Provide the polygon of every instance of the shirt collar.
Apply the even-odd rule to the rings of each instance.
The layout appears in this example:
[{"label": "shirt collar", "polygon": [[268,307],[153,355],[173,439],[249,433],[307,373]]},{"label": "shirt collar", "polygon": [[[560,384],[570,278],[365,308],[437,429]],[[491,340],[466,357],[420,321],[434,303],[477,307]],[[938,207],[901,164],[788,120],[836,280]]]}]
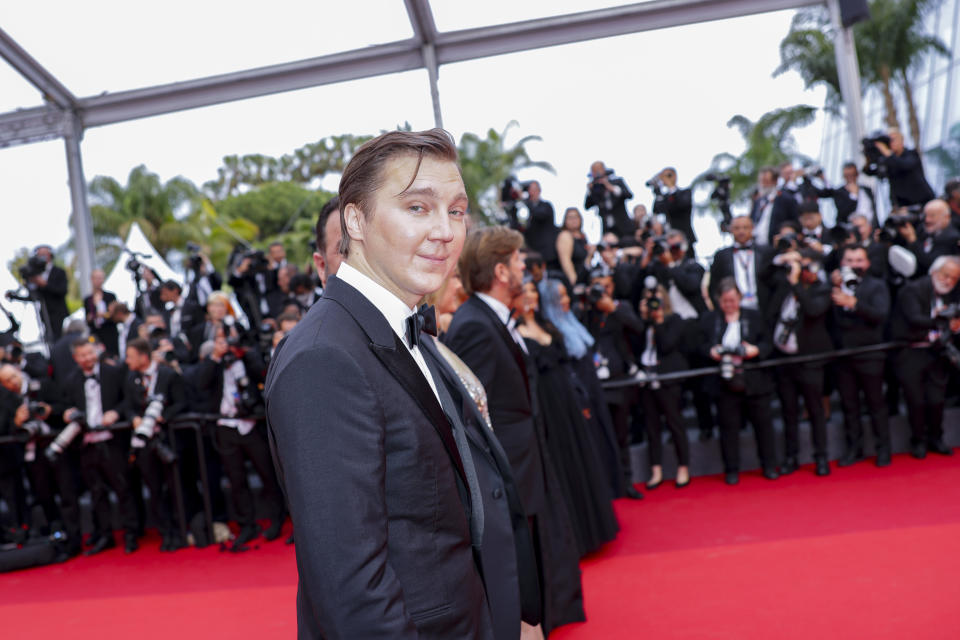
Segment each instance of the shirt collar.
[{"label": "shirt collar", "polygon": [[510,314],[510,309],[505,304],[498,300],[487,294],[478,292],[477,296],[491,308],[505,325],[509,322]]},{"label": "shirt collar", "polygon": [[401,339],[405,339],[406,331],[406,319],[416,310],[407,305],[395,295],[378,283],[352,266],[347,262],[343,262],[337,272],[336,277],[354,287],[382,313],[390,326]]},{"label": "shirt collar", "polygon": [[156,376],[158,369],[158,364],[156,361],[152,361],[150,365],[147,370],[145,370],[144,374],[149,376],[152,378]]}]

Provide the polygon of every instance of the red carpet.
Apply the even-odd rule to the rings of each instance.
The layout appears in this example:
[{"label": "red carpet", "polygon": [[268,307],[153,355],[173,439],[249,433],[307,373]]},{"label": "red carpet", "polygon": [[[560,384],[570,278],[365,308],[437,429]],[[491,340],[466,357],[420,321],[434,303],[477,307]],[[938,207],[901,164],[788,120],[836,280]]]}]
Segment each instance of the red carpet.
[{"label": "red carpet", "polygon": [[[931,457],[923,462],[899,455],[888,469],[876,469],[870,462],[834,471],[830,478],[816,478],[809,467],[773,483],[755,474],[743,474],[739,487],[727,488],[719,477],[698,478],[683,492],[665,484],[640,503],[617,503],[623,531],[617,540],[583,563],[583,577],[588,623],[561,628],[550,637],[559,640],[659,638],[723,639],[778,638],[960,638],[956,604],[960,596],[960,458]],[[217,547],[185,550],[171,555],[158,553],[158,539],[150,539],[131,557],[117,548],[93,558],[78,558],[65,564],[0,575],[0,613],[6,638],[294,638],[296,576],[293,548],[283,545],[282,539],[241,554],[220,553]]]}]

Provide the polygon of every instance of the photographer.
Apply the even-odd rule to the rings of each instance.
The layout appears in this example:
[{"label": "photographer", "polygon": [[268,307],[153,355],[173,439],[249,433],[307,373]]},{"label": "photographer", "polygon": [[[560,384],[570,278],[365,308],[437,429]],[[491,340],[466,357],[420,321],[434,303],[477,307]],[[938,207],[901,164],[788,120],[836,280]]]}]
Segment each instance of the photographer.
[{"label": "photographer", "polygon": [[775,168],[767,166],[760,169],[758,175],[758,186],[753,195],[750,218],[754,226],[754,238],[757,245],[762,246],[771,245],[773,237],[784,222],[798,220],[798,201],[793,193],[782,191],[777,188],[777,174]]},{"label": "photographer", "polygon": [[816,201],[808,201],[799,205],[798,213],[802,237],[802,245],[816,252],[821,256],[825,256],[833,250],[832,242],[833,230],[824,227],[818,205]]},{"label": "photographer", "polygon": [[952,455],[952,449],[941,440],[945,393],[951,366],[960,367],[960,355],[955,344],[955,336],[960,330],[960,314],[956,306],[960,298],[957,284],[960,279],[960,258],[953,256],[941,256],[931,265],[929,274],[907,284],[900,291],[893,317],[892,330],[894,339],[915,342],[930,342],[932,346],[913,346],[902,349],[897,359],[897,369],[906,400],[911,431],[911,455],[921,460],[930,451],[943,455]]},{"label": "photographer", "polygon": [[131,312],[125,303],[114,301],[108,308],[110,319],[117,326],[118,339],[115,344],[104,343],[108,354],[122,360],[126,352],[126,345],[139,335],[139,327],[142,323],[141,319]]},{"label": "photographer", "polygon": [[[870,263],[869,274],[874,277],[882,279],[887,278],[889,246],[878,240],[878,233],[868,216],[858,213],[854,213],[848,218],[848,222],[857,232],[858,239],[857,243],[866,248]],[[835,252],[835,256],[837,263],[835,267],[839,268],[839,252]],[[827,270],[832,272],[832,268]]]},{"label": "photographer", "polygon": [[78,340],[73,343],[73,356],[79,368],[67,381],[63,388],[69,408],[63,414],[63,421],[68,424],[79,424],[84,430],[74,438],[74,447],[79,446],[81,476],[91,495],[94,526],[87,555],[92,555],[113,547],[115,543],[113,532],[109,491],[114,491],[119,509],[121,524],[125,530],[125,549],[129,553],[138,548],[137,538],[138,522],[136,508],[127,470],[125,438],[107,430],[98,430],[97,427],[110,427],[122,418],[124,411],[124,372],[122,368],[99,362],[96,348],[87,340]]},{"label": "photographer", "polygon": [[907,247],[917,258],[917,276],[922,276],[928,272],[931,266],[940,256],[957,254],[960,240],[960,231],[952,226],[949,205],[943,200],[933,199],[923,207],[923,228],[918,234],[911,222],[904,222],[899,228],[900,235],[906,243]]},{"label": "photographer", "polygon": [[666,247],[649,265],[648,270],[665,287],[673,312],[686,320],[696,318],[707,309],[701,291],[701,286],[705,270],[690,254],[685,234],[678,230],[671,230],[666,235],[665,241]]},{"label": "photographer", "polygon": [[188,339],[192,352],[190,361],[195,362],[199,357],[199,347],[205,342],[211,341],[215,338],[218,331],[222,328],[226,333],[228,340],[237,341],[240,336],[239,326],[227,295],[219,290],[209,295],[206,307],[206,316],[203,323],[195,325],[188,333]]},{"label": "photographer", "polygon": [[718,308],[701,316],[700,324],[705,354],[715,361],[721,363],[721,375],[711,377],[707,382],[716,388],[722,453],[725,470],[725,482],[729,485],[739,484],[740,453],[739,432],[746,417],[754,428],[763,475],[767,479],[775,481],[778,477],[771,411],[773,385],[771,376],[763,370],[741,370],[744,361],[758,361],[767,357],[772,349],[764,317],[755,309],[743,307],[741,293],[734,278],[728,277],[717,283]]},{"label": "photographer", "polygon": [[269,262],[263,251],[254,249],[247,250],[241,246],[237,246],[229,260],[231,267],[228,283],[233,289],[242,308],[251,326],[259,326],[264,317],[268,317],[270,311],[266,296],[272,287]]},{"label": "photographer", "polygon": [[[830,198],[834,203],[837,213],[836,223],[848,223],[852,214],[859,214],[865,216],[874,226],[878,222],[875,197],[872,189],[868,186],[859,184],[859,174],[856,164],[852,162],[848,162],[843,165],[842,170],[844,184],[836,188],[831,188],[825,184],[823,188],[814,186],[809,177],[802,173],[806,188],[820,198]],[[822,177],[822,171],[814,176]]]},{"label": "photographer", "polygon": [[124,386],[125,414],[132,418],[134,433],[130,442],[130,453],[141,472],[143,480],[150,492],[151,516],[162,537],[161,551],[175,551],[186,544],[172,523],[170,491],[174,481],[173,470],[176,454],[168,446],[162,425],[186,409],[187,401],[182,377],[173,369],[166,365],[162,353],[154,353],[146,340],[138,337],[127,345],[126,362],[130,372]]},{"label": "photographer", "polygon": [[625,201],[633,199],[633,195],[622,178],[616,177],[612,169],[607,169],[602,161],[592,163],[590,170],[590,180],[587,184],[587,193],[585,199],[584,208],[589,209],[596,206],[602,223],[603,233],[613,232],[619,237],[632,235],[635,228],[635,224],[626,211]]},{"label": "photographer", "polygon": [[210,413],[218,413],[225,417],[218,420],[214,437],[231,489],[230,493],[240,531],[233,545],[238,548],[256,538],[260,530],[255,518],[254,500],[247,480],[246,461],[250,460],[261,480],[263,501],[270,509],[271,525],[264,534],[264,539],[273,540],[278,537],[285,517],[283,500],[271,461],[269,448],[264,431],[257,426],[256,416],[263,413],[263,402],[258,385],[264,374],[262,358],[248,350],[231,347],[221,330],[212,343],[207,343],[201,350],[210,352],[192,371],[198,392],[206,401],[203,409]]},{"label": "photographer", "polygon": [[54,256],[51,246],[41,245],[35,248],[33,256],[19,269],[25,284],[36,301],[40,303],[45,311],[44,322],[46,326],[47,340],[51,344],[61,337],[64,321],[69,314],[66,302],[68,283],[66,271],[54,264]]},{"label": "photographer", "polygon": [[[891,129],[886,139],[882,136],[872,139],[873,145],[880,156],[875,158],[880,177],[886,177],[889,182],[892,202],[896,207],[916,205],[924,205],[936,196],[926,179],[920,156],[915,150],[905,148],[902,133],[895,129]],[[865,153],[867,145],[865,140]]]},{"label": "photographer", "polygon": [[[815,249],[806,248],[784,254],[786,261],[775,279],[776,283],[770,306],[775,357],[815,354],[832,350],[832,343],[827,330],[826,318],[831,306],[830,286],[820,279],[821,255]],[[824,382],[824,361],[795,364],[785,364],[777,367],[777,382],[785,434],[785,459],[780,472],[786,475],[796,470],[798,451],[799,397],[802,397],[810,422],[816,474],[822,477],[830,473],[827,455],[825,408],[822,401]]]},{"label": "photographer", "polygon": [[[882,279],[870,275],[870,261],[867,251],[862,245],[852,244],[841,248],[841,269],[831,274],[833,311],[832,315],[834,339],[837,349],[857,348],[882,343],[884,324],[890,311],[891,301],[888,287]],[[838,359],[835,363],[836,384],[843,409],[846,440],[846,449],[837,464],[841,467],[852,465],[863,458],[863,436],[860,395],[862,391],[872,424],[878,467],[890,465],[891,449],[887,407],[883,396],[884,352],[876,351]]]},{"label": "photographer", "polygon": [[[678,464],[675,487],[683,488],[690,484],[689,461],[689,444],[681,413],[682,385],[680,381],[654,382],[643,385],[640,392],[647,430],[651,475],[646,487],[651,490],[656,489],[663,481],[662,460],[662,417],[671,434],[676,452]],[[640,304],[640,316],[644,324],[643,333],[643,345],[639,363],[645,374],[667,374],[687,369],[688,365],[681,349],[686,332],[683,327],[683,320],[673,313],[665,290],[661,285],[654,289],[648,289]]]},{"label": "photographer", "polygon": [[[2,444],[0,448],[0,500],[6,502],[6,512],[12,520],[0,530],[0,544],[15,540],[28,525],[29,514],[27,506],[24,482],[24,448],[22,444]],[[22,396],[22,380],[20,370],[12,364],[0,365],[0,436],[10,436],[18,434],[22,426],[29,420],[30,416]]]},{"label": "photographer", "polygon": [[556,260],[556,243],[559,230],[556,225],[554,209],[551,203],[541,199],[541,188],[538,181],[530,181],[527,185],[526,192],[528,196],[525,201],[529,214],[524,232],[525,243],[526,247],[541,254],[549,263]]},{"label": "photographer", "polygon": [[189,253],[187,260],[185,279],[186,298],[202,307],[206,305],[208,296],[222,287],[222,278],[216,270],[207,256],[201,251],[201,247],[193,243],[187,243],[187,249]]},{"label": "photographer", "polygon": [[[671,229],[682,232],[688,240],[689,257],[694,257],[693,245],[698,241],[692,227],[692,196],[690,188],[680,189],[677,185],[677,173],[673,167],[666,167],[657,174],[648,184],[653,190],[656,198],[653,207],[653,213],[665,215],[667,223]],[[639,224],[639,220],[634,222]]]},{"label": "photographer", "polygon": [[194,327],[203,322],[203,311],[199,304],[181,295],[183,289],[176,281],[168,280],[160,288],[160,300],[164,304],[163,316],[171,338],[179,338],[182,334],[186,334]]},{"label": "photographer", "polygon": [[625,300],[630,299],[635,283],[649,264],[652,256],[655,243],[653,237],[648,237],[644,247],[633,245],[624,247],[612,232],[603,235],[601,242],[596,246],[602,261],[600,268],[610,275],[614,284],[614,290],[611,295],[615,298]]},{"label": "photographer", "polygon": [[109,305],[116,300],[116,296],[111,292],[102,290],[106,274],[100,269],[95,269],[91,275],[92,293],[83,300],[86,321],[90,331],[94,335],[105,345],[111,345],[115,350],[118,339],[116,324],[110,320]]}]

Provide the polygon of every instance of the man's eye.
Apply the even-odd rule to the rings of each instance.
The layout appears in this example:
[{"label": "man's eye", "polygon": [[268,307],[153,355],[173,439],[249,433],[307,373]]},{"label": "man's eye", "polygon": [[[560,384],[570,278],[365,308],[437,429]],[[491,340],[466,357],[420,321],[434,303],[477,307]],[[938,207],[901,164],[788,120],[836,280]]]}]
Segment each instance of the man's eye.
[{"label": "man's eye", "polygon": [[457,209],[449,210],[449,214],[452,216],[458,217],[462,217],[466,215],[465,211]]}]

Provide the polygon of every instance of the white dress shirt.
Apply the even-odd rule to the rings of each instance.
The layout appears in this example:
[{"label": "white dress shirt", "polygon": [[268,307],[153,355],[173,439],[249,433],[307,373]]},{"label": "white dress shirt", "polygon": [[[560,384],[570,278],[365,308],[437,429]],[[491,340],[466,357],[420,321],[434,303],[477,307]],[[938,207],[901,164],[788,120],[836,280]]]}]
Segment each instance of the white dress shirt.
[{"label": "white dress shirt", "polygon": [[440,399],[435,382],[418,347],[410,348],[406,336],[406,319],[417,310],[408,306],[396,296],[381,285],[351,266],[346,262],[342,262],[337,273],[336,277],[355,288],[381,312],[390,326],[410,353],[417,364],[439,402]]},{"label": "white dress shirt", "polygon": [[515,341],[525,353],[529,353],[523,338],[510,317],[510,309],[500,301],[487,294],[478,292],[477,296],[493,310],[501,321],[507,327],[508,331]]},{"label": "white dress shirt", "polygon": [[[84,381],[86,423],[92,427],[102,425],[103,415],[99,364],[96,364],[91,375],[96,376],[96,379],[88,379]],[[83,440],[84,444],[99,442],[111,439],[113,435],[108,431],[87,431],[84,435]]]}]

